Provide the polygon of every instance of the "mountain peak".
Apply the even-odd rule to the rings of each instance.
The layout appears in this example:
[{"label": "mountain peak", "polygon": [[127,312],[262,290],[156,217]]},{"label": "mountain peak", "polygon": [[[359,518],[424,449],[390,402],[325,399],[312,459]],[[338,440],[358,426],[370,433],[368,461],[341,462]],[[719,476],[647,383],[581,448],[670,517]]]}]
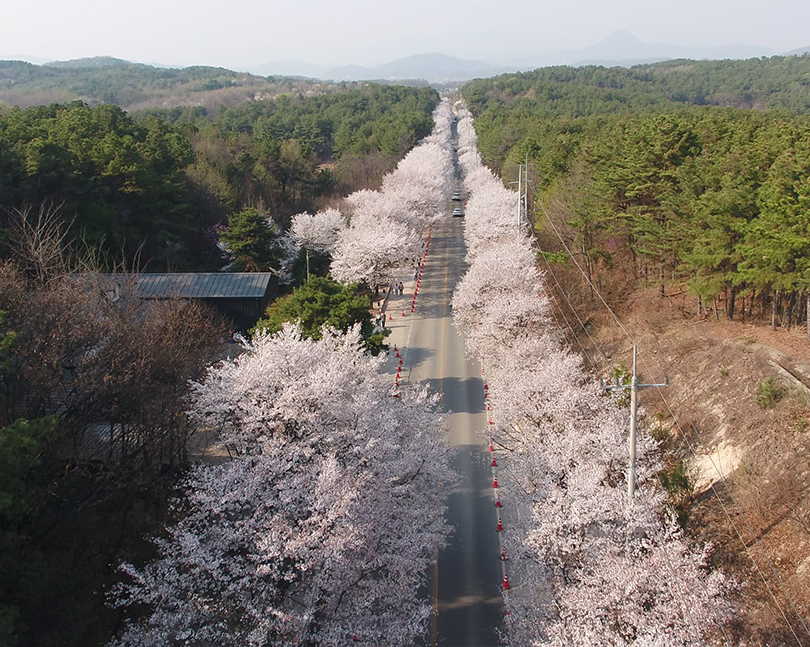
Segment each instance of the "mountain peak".
[{"label": "mountain peak", "polygon": [[643,42],[633,34],[631,32],[624,30],[616,30],[604,39],[600,44],[615,44],[619,43],[624,44],[642,44]]}]

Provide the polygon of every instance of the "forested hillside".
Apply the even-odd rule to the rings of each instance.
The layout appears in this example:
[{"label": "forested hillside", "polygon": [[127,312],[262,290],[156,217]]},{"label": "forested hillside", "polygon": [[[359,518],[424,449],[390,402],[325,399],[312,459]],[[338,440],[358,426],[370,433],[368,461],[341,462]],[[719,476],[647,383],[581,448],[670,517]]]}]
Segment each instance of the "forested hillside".
[{"label": "forested hillside", "polygon": [[335,94],[307,97],[300,94],[234,104],[210,115],[203,107],[131,113],[109,104],[90,106],[81,102],[0,111],[0,204],[6,212],[0,215],[0,230],[12,220],[8,210],[22,210],[44,204],[59,209],[60,217],[71,226],[71,234],[125,262],[139,262],[155,269],[217,269],[222,266],[216,233],[228,224],[229,217],[249,207],[258,208],[284,230],[292,214],[314,208],[334,194],[374,185],[417,140],[431,132],[431,112],[438,98],[433,90],[368,84],[356,89],[343,88]]},{"label": "forested hillside", "polygon": [[[698,306],[724,310],[728,318],[762,316],[787,326],[803,317],[799,301],[810,289],[810,230],[806,223],[810,162],[810,56],[743,61],[677,62],[626,69],[555,68],[471,83],[463,92],[477,112],[476,126],[485,159],[509,175],[511,164],[528,156],[533,165],[537,203],[564,231],[565,242],[575,249],[596,282],[619,270],[646,284],[684,286],[701,300]],[[538,213],[537,225],[550,252],[563,247],[544,216]],[[753,109],[710,106],[706,103],[757,107]]]},{"label": "forested hillside", "polygon": [[312,80],[286,77],[262,77],[215,67],[195,66],[180,69],[157,67],[129,62],[107,56],[46,64],[41,66],[19,61],[0,61],[0,103],[21,107],[81,100],[89,104],[112,103],[130,111],[159,107],[188,106],[201,106],[213,111],[221,106],[257,98],[271,98],[283,93],[311,95],[343,91],[345,86]]}]

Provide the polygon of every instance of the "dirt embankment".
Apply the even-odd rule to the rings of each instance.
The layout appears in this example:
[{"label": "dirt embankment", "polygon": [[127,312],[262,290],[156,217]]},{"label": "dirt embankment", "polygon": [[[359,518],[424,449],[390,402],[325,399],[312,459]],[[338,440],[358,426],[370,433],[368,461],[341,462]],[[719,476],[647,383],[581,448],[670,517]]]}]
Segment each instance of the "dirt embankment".
[{"label": "dirt embankment", "polygon": [[[643,390],[640,395],[645,427],[661,438],[671,468],[682,461],[689,478],[689,491],[681,496],[686,532],[696,540],[715,544],[714,561],[741,581],[742,619],[733,632],[753,645],[810,645],[810,344],[805,331],[770,330],[769,326],[694,317],[679,298],[677,305],[659,296],[657,290],[635,291],[618,314],[639,348],[639,380],[643,383],[661,382],[668,376],[669,388]],[[632,365],[631,340],[606,312],[595,308],[586,326],[590,335],[579,335],[586,352],[601,366]]]}]

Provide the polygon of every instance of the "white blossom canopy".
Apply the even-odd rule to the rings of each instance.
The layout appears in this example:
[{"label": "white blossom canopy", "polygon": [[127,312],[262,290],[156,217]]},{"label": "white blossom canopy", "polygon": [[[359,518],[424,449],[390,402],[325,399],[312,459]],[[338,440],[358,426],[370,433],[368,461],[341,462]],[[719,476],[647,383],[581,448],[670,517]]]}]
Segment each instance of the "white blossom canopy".
[{"label": "white blossom canopy", "polygon": [[363,353],[358,328],[344,334],[327,330],[319,341],[302,338],[299,328],[288,326],[278,335],[258,334],[248,352],[211,368],[206,379],[193,387],[191,417],[203,427],[217,429],[235,457],[220,465],[198,465],[184,483],[185,496],[178,505],[179,522],[167,529],[168,537],[156,541],[160,556],[142,568],[124,565],[129,581],[112,590],[113,603],[118,606],[145,605],[149,613],[129,623],[114,645],[305,644],[342,645],[356,638],[366,645],[412,645],[425,630],[432,604],[418,597],[429,565],[449,532],[442,518],[444,491],[454,483],[449,449],[442,443],[437,399],[423,385],[401,390],[397,398],[391,397],[390,378],[380,373],[380,359]]}]

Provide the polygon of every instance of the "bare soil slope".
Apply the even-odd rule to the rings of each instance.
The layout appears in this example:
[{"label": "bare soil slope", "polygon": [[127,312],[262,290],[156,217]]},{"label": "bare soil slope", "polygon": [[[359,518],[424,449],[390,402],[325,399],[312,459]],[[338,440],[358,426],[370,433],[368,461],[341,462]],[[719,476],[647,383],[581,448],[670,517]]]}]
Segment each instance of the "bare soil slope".
[{"label": "bare soil slope", "polygon": [[[618,316],[639,347],[639,378],[642,383],[662,382],[668,376],[669,388],[642,390],[643,428],[660,438],[673,474],[681,461],[690,480],[688,491],[672,492],[684,515],[686,532],[697,540],[715,543],[715,562],[740,580],[741,620],[733,632],[753,645],[810,645],[810,447],[810,344],[805,330],[771,330],[769,326],[694,317],[695,307],[682,297],[672,300],[660,297],[656,289],[635,291],[624,301]],[[600,368],[632,364],[631,339],[605,310],[594,308],[580,341],[588,354]]]}]

